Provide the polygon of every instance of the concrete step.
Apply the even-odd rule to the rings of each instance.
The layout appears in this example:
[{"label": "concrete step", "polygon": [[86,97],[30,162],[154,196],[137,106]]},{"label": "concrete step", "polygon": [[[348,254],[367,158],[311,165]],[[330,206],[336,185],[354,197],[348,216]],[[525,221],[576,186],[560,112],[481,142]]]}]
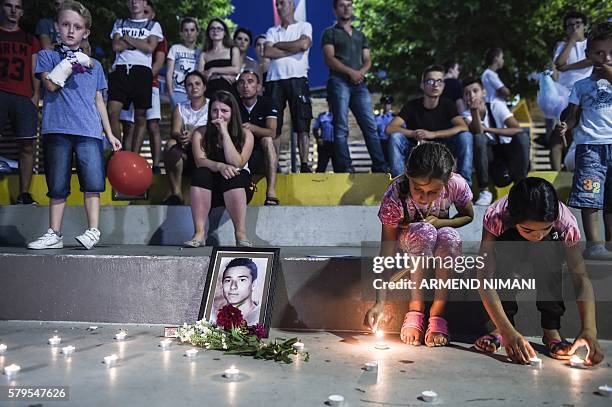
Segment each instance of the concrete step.
[{"label": "concrete step", "polygon": [[[270,246],[294,246],[359,247],[364,242],[380,240],[381,225],[378,216],[379,206],[345,206],[248,206],[247,211],[247,236],[255,245]],[[128,205],[102,207],[100,217],[101,243],[108,245],[180,245],[192,236],[193,230],[190,206],[180,206]],[[42,234],[48,227],[48,207],[0,206],[0,245],[25,246],[26,242],[33,240]],[[208,244],[235,245],[232,223],[227,213],[221,208],[216,208],[210,214]],[[468,251],[474,251],[479,245],[482,234],[482,220],[487,207],[475,206],[474,221],[458,230]],[[81,234],[86,223],[83,207],[67,206],[62,231],[67,244],[74,243],[73,237]],[[579,211],[572,209],[580,226],[581,222]]]},{"label": "concrete step", "polygon": [[[83,321],[97,322],[178,324],[196,321],[202,298],[211,252],[210,248],[183,250],[178,248],[137,246],[106,246],[87,251],[74,248],[42,253],[4,247],[0,259],[0,320]],[[275,280],[271,324],[275,328],[300,330],[362,331],[364,314],[373,303],[371,253],[357,248],[335,248],[303,247],[299,248],[281,248],[281,265]],[[466,335],[479,333],[485,320],[477,291],[451,291],[447,314],[452,335]],[[612,305],[610,301],[612,278],[607,271],[611,264],[588,264],[589,273],[594,281],[598,303],[599,338],[612,338]],[[539,314],[535,309],[535,297],[522,293],[519,298],[521,311],[517,320],[523,334],[540,335]],[[386,303],[384,323],[385,331],[398,332],[407,309],[408,291],[402,291]],[[571,337],[579,328],[575,302],[568,298],[564,329]]]}]

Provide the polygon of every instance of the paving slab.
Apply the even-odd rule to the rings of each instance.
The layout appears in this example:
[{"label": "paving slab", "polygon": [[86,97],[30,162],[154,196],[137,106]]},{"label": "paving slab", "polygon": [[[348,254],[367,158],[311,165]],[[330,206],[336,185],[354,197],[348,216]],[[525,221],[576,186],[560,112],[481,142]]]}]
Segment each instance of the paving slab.
[{"label": "paving slab", "polygon": [[[1,406],[160,406],[165,405],[194,406],[323,406],[330,394],[342,394],[346,401],[344,406],[428,406],[419,397],[423,390],[434,390],[440,397],[434,405],[461,406],[611,406],[612,400],[595,393],[598,387],[606,383],[612,386],[612,369],[608,358],[598,367],[582,370],[569,367],[566,363],[543,356],[542,369],[508,363],[501,353],[490,356],[477,353],[467,343],[456,343],[444,348],[413,347],[402,344],[394,334],[384,339],[389,346],[387,350],[375,350],[376,339],[369,335],[348,333],[271,331],[271,337],[300,337],[311,355],[309,363],[299,359],[291,364],[281,364],[244,357],[226,356],[217,351],[201,351],[192,362],[183,356],[187,346],[175,344],[167,351],[161,351],[158,345],[164,329],[159,325],[135,325],[101,324],[93,331],[87,329],[89,324],[77,323],[0,321],[0,343],[5,343],[9,348],[0,358],[0,369],[13,363],[21,365],[22,369],[14,381],[0,375],[0,390],[8,386],[69,386],[69,400],[65,402],[30,401],[26,402],[9,402],[0,399]],[[68,358],[46,343],[52,335],[60,335],[63,345],[74,345],[76,350],[73,356]],[[224,370],[233,365],[241,370],[239,381],[229,382],[221,376]],[[120,357],[116,367],[108,368],[102,363],[104,356],[116,354]],[[361,366],[367,361],[379,361],[378,374],[364,371]],[[120,328],[127,329],[129,337],[123,342],[117,342],[113,336]],[[612,341],[601,341],[607,356],[612,353]],[[541,343],[539,338],[529,338],[535,344]]]}]

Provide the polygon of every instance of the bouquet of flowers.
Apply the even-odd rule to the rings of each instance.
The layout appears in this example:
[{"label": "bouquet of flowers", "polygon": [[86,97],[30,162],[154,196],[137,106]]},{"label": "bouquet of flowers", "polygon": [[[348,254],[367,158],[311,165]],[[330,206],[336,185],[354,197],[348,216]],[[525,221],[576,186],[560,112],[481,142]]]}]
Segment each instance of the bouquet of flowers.
[{"label": "bouquet of flowers", "polygon": [[277,362],[292,363],[291,355],[303,355],[306,362],[310,355],[306,352],[302,354],[292,346],[297,342],[299,338],[283,339],[277,339],[268,343],[263,342],[263,338],[267,337],[267,333],[264,327],[260,324],[248,326],[239,309],[229,304],[219,310],[216,321],[216,325],[203,320],[198,321],[192,325],[184,324],[179,330],[180,341],[189,343],[194,346],[215,350],[223,350],[227,354],[246,356],[252,356],[256,359],[273,360]]}]

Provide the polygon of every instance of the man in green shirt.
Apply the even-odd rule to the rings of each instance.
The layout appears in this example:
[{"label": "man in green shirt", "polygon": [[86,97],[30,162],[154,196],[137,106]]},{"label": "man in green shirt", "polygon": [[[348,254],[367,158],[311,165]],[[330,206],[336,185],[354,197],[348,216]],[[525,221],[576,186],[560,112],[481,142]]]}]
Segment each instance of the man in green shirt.
[{"label": "man in green shirt", "polygon": [[336,24],[326,29],[322,37],[322,43],[324,58],[330,70],[327,86],[328,96],[334,120],[334,140],[336,160],[335,172],[353,172],[348,144],[348,110],[350,106],[364,137],[372,162],[372,172],[387,172],[388,168],[376,130],[376,125],[371,104],[371,96],[365,84],[365,76],[371,66],[371,61],[368,41],[364,34],[352,26],[353,14],[353,7],[352,0],[333,0],[333,7],[337,20]]}]

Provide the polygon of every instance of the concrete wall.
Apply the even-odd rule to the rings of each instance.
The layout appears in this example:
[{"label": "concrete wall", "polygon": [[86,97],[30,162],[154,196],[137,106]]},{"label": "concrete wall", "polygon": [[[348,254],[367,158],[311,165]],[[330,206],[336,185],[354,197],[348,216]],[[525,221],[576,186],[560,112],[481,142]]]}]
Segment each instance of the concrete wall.
[{"label": "concrete wall", "polygon": [[[381,226],[377,216],[378,206],[281,206],[277,207],[253,206],[247,210],[247,235],[256,245],[273,246],[341,246],[360,246],[363,241],[376,241],[380,239]],[[192,236],[193,230],[190,206],[134,206],[102,207],[100,217],[100,229],[102,233],[102,244],[109,245],[137,244],[142,245],[180,245]],[[48,207],[0,206],[0,246],[7,245],[22,246],[41,235],[48,227]],[[235,245],[232,223],[226,212],[217,208],[211,213],[209,244]],[[62,231],[65,244],[77,244],[73,238],[83,232],[86,222],[83,208],[68,206],[66,210]],[[473,222],[459,229],[464,243],[464,251],[475,252],[481,239],[484,207],[475,207],[475,217]],[[580,225],[579,211],[574,211]]]},{"label": "concrete wall", "polygon": [[[178,324],[195,321],[200,307],[209,261],[210,248],[182,251],[177,248],[163,248],[161,253],[142,246],[125,246],[118,248],[103,248],[95,255],[83,250],[67,249],[46,254],[18,249],[6,249],[0,258],[0,320],[82,321],[128,323],[157,323]],[[342,331],[362,331],[364,314],[373,303],[371,264],[358,256],[343,258],[325,258],[312,255],[330,253],[324,248],[281,249],[282,264],[276,280],[272,314],[272,328]],[[446,312],[453,335],[473,335],[482,331],[485,319],[477,291],[454,291]],[[597,298],[604,300],[597,303],[599,337],[612,339],[612,276],[609,272],[610,264],[590,264],[590,272]],[[521,293],[517,325],[522,332],[531,335],[540,335],[540,316],[535,307],[535,298],[529,298]],[[387,303],[383,327],[387,332],[398,332],[407,310],[407,291],[403,295]],[[566,316],[563,321],[563,332],[570,337],[578,332],[579,324],[575,302],[568,298]]]}]

